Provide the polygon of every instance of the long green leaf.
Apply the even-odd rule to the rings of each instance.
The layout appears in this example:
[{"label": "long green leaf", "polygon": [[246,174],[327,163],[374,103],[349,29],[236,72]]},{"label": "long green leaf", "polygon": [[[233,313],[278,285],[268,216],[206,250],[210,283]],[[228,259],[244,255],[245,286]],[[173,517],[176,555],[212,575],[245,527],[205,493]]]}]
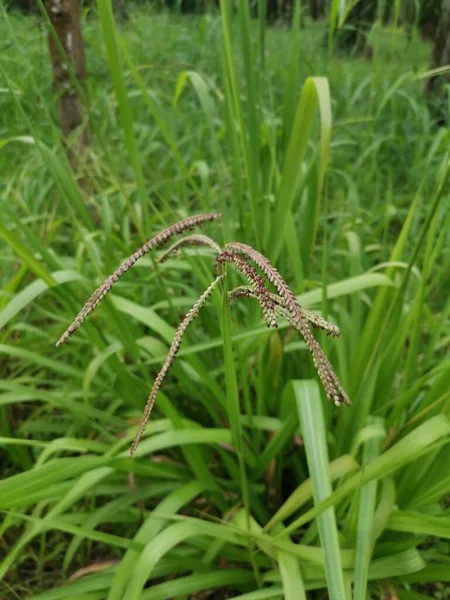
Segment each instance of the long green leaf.
[{"label": "long green leaf", "polygon": [[286,528],[285,532],[289,532],[308,522],[327,508],[336,504],[356,488],[372,480],[387,476],[403,466],[416,459],[425,453],[433,450],[434,444],[443,438],[446,445],[450,440],[450,422],[443,414],[432,418],[425,422],[395,445],[382,454],[369,465],[361,474],[357,474],[351,477],[326,499],[299,518]]},{"label": "long green leaf", "polygon": [[[329,473],[329,466],[324,419],[321,404],[320,392],[316,381],[303,381],[297,380],[292,383],[296,399],[305,446],[308,465],[312,483],[314,502],[316,506],[331,496],[332,491]],[[334,507],[331,506],[317,516],[320,538],[325,557],[325,566],[330,600],[344,600],[346,597],[339,544],[338,532]]]},{"label": "long green leaf", "polygon": [[[321,148],[319,178],[319,195],[327,167],[331,135],[331,103],[328,82],[325,78],[312,77],[307,79],[304,85],[298,105],[295,119],[284,161],[279,189],[278,188],[274,218],[277,227],[272,227],[272,233],[269,245],[269,256],[276,262],[283,245],[286,226],[294,200],[301,174],[301,169],[308,143],[314,117],[317,108],[319,108],[321,120]],[[319,204],[313,213],[314,219],[307,225],[312,229],[314,239],[316,230]]]}]

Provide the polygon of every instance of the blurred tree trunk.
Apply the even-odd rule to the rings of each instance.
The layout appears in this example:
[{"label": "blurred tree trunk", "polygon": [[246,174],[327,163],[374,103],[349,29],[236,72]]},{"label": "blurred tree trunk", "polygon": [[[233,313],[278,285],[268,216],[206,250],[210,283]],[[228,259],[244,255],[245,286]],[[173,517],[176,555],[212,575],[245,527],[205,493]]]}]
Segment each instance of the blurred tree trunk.
[{"label": "blurred tree trunk", "polygon": [[[83,87],[86,76],[84,46],[81,29],[81,6],[80,0],[45,0],[45,7],[54,30],[49,32],[49,49],[53,72],[53,81],[54,89],[58,99],[58,105],[60,124],[71,165],[75,166],[78,158],[83,155],[88,141],[87,132],[84,128],[69,145],[68,139],[83,123],[81,103],[69,71],[68,65],[70,64],[79,83]],[[64,52],[64,55],[59,48],[55,38],[55,33]]]},{"label": "blurred tree trunk", "polygon": [[[442,0],[441,12],[434,42],[433,59],[431,68],[436,68],[450,65],[450,0]],[[428,94],[434,93],[437,95],[441,95],[443,91],[443,85],[450,83],[450,78],[448,72],[447,74],[435,77],[428,78],[425,85],[425,92]]]},{"label": "blurred tree trunk", "polygon": [[325,14],[324,0],[309,0],[310,13],[313,20],[318,20],[326,15]]}]

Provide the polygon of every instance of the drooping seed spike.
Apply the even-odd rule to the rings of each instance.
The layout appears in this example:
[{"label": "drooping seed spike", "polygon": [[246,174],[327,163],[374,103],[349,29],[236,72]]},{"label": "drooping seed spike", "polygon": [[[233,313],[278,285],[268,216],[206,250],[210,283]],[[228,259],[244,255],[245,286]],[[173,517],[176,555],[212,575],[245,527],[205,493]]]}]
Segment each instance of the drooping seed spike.
[{"label": "drooping seed spike", "polygon": [[[312,326],[320,329],[335,337],[340,337],[340,330],[335,324],[331,323],[316,313],[298,305],[306,321]],[[290,321],[292,317],[290,312],[286,307],[284,299],[277,294],[270,294],[271,298],[275,305],[275,312],[287,320]],[[235,298],[256,298],[252,287],[248,286],[240,286],[228,294],[229,301]]]},{"label": "drooping seed spike", "polygon": [[155,248],[161,247],[164,244],[171,238],[184,232],[207,223],[221,218],[221,213],[208,213],[190,217],[179,222],[167,228],[148,241],[123,262],[121,266],[108,277],[95,291],[88,300],[70,325],[62,335],[56,344],[58,346],[65,342],[81,325],[86,317],[94,310],[122,275],[129,269],[143,256]]},{"label": "drooping seed spike", "polygon": [[334,337],[340,337],[340,330],[335,324],[331,323],[318,314],[303,307],[301,309],[305,318],[312,327],[326,331],[330,335]]},{"label": "drooping seed spike", "polygon": [[185,247],[193,247],[197,246],[210,247],[218,254],[222,251],[221,250],[220,246],[213,240],[207,236],[199,234],[195,234],[183,238],[174,243],[171,247],[158,258],[158,263],[163,263],[176,254],[181,249]]},{"label": "drooping seed spike", "polygon": [[344,390],[340,381],[331,364],[309,328],[304,310],[298,303],[295,295],[277,270],[266,257],[253,248],[245,244],[237,242],[231,242],[225,247],[224,252],[230,254],[237,253],[252,261],[275,287],[283,302],[290,323],[304,338],[306,345],[312,356],[327,396],[330,400],[335,401],[335,396],[345,404],[350,404],[350,400]]},{"label": "drooping seed spike", "polygon": [[250,286],[255,297],[260,304],[266,324],[269,328],[277,328],[278,324],[276,320],[275,311],[275,305],[271,297],[270,291],[265,284],[264,280],[248,262],[241,256],[234,252],[229,252],[223,251],[217,256],[214,268],[217,274],[220,270],[220,265],[227,263],[231,264],[248,279]]},{"label": "drooping seed spike", "polygon": [[251,298],[255,298],[254,289],[250,286],[239,286],[233,290],[228,293],[228,303],[235,299],[246,298],[250,297]]},{"label": "drooping seed spike", "polygon": [[200,310],[204,305],[216,286],[223,277],[223,275],[219,275],[202,294],[187,313],[183,320],[180,324],[175,334],[171,345],[164,361],[163,365],[154,382],[153,387],[149,396],[135,437],[129,452],[130,458],[134,455],[143,434],[152,410],[159,390],[165,378],[169,372],[176,358],[184,335],[188,327],[197,316]]}]

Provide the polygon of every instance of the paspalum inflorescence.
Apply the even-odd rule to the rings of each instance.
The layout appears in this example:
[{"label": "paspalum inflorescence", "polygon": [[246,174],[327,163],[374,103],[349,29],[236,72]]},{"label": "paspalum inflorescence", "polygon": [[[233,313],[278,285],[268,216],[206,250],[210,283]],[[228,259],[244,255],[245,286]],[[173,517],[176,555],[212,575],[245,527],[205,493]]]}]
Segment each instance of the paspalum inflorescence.
[{"label": "paspalum inflorescence", "polygon": [[[295,295],[269,259],[250,246],[236,242],[228,243],[223,250],[214,240],[206,236],[195,233],[177,240],[157,261],[163,263],[183,248],[195,246],[210,247],[216,254],[214,269],[216,278],[200,296],[182,320],[177,330],[162,367],[155,380],[144,410],[138,430],[130,450],[130,456],[134,455],[151,413],[158,392],[175,359],[185,332],[217,285],[224,278],[226,264],[230,264],[246,278],[247,285],[238,287],[227,294],[229,301],[242,298],[255,298],[259,303],[267,326],[273,328],[278,327],[277,316],[287,320],[292,328],[300,333],[304,339],[325,390],[327,397],[338,406],[342,403],[350,405],[350,400],[344,390],[332,366],[311,331],[310,326],[321,329],[336,337],[340,335],[339,328],[318,315],[300,306]],[[167,228],[147,242],[135,252],[95,290],[71,324],[57,342],[57,346],[63,343],[80,327],[84,320],[97,306],[123,274],[135,264],[137,260],[152,250],[163,246],[173,237],[194,229],[209,222],[221,219],[221,213],[210,213],[190,217]],[[272,285],[275,291],[270,290],[269,285]]]}]

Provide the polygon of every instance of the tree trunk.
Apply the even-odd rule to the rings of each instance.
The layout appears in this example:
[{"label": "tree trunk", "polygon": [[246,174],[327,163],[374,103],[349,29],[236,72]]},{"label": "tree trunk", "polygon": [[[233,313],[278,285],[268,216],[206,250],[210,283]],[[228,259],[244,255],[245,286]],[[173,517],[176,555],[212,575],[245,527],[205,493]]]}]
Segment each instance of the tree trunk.
[{"label": "tree trunk", "polygon": [[[49,32],[49,48],[51,61],[53,69],[53,81],[54,89],[58,98],[58,105],[60,124],[70,161],[73,167],[87,145],[87,133],[86,128],[77,135],[73,145],[69,148],[68,137],[83,124],[81,103],[67,65],[70,64],[79,83],[83,87],[86,76],[84,46],[81,29],[81,8],[79,0],[45,0],[45,7],[54,30]],[[55,34],[64,53],[62,53],[55,38]]]},{"label": "tree trunk", "polygon": [[[435,39],[433,54],[432,68],[442,67],[450,64],[450,0],[442,0],[441,13]],[[439,96],[443,95],[443,86],[449,83],[450,79],[448,74],[428,78],[425,85],[425,93],[430,94],[435,94]]]}]

